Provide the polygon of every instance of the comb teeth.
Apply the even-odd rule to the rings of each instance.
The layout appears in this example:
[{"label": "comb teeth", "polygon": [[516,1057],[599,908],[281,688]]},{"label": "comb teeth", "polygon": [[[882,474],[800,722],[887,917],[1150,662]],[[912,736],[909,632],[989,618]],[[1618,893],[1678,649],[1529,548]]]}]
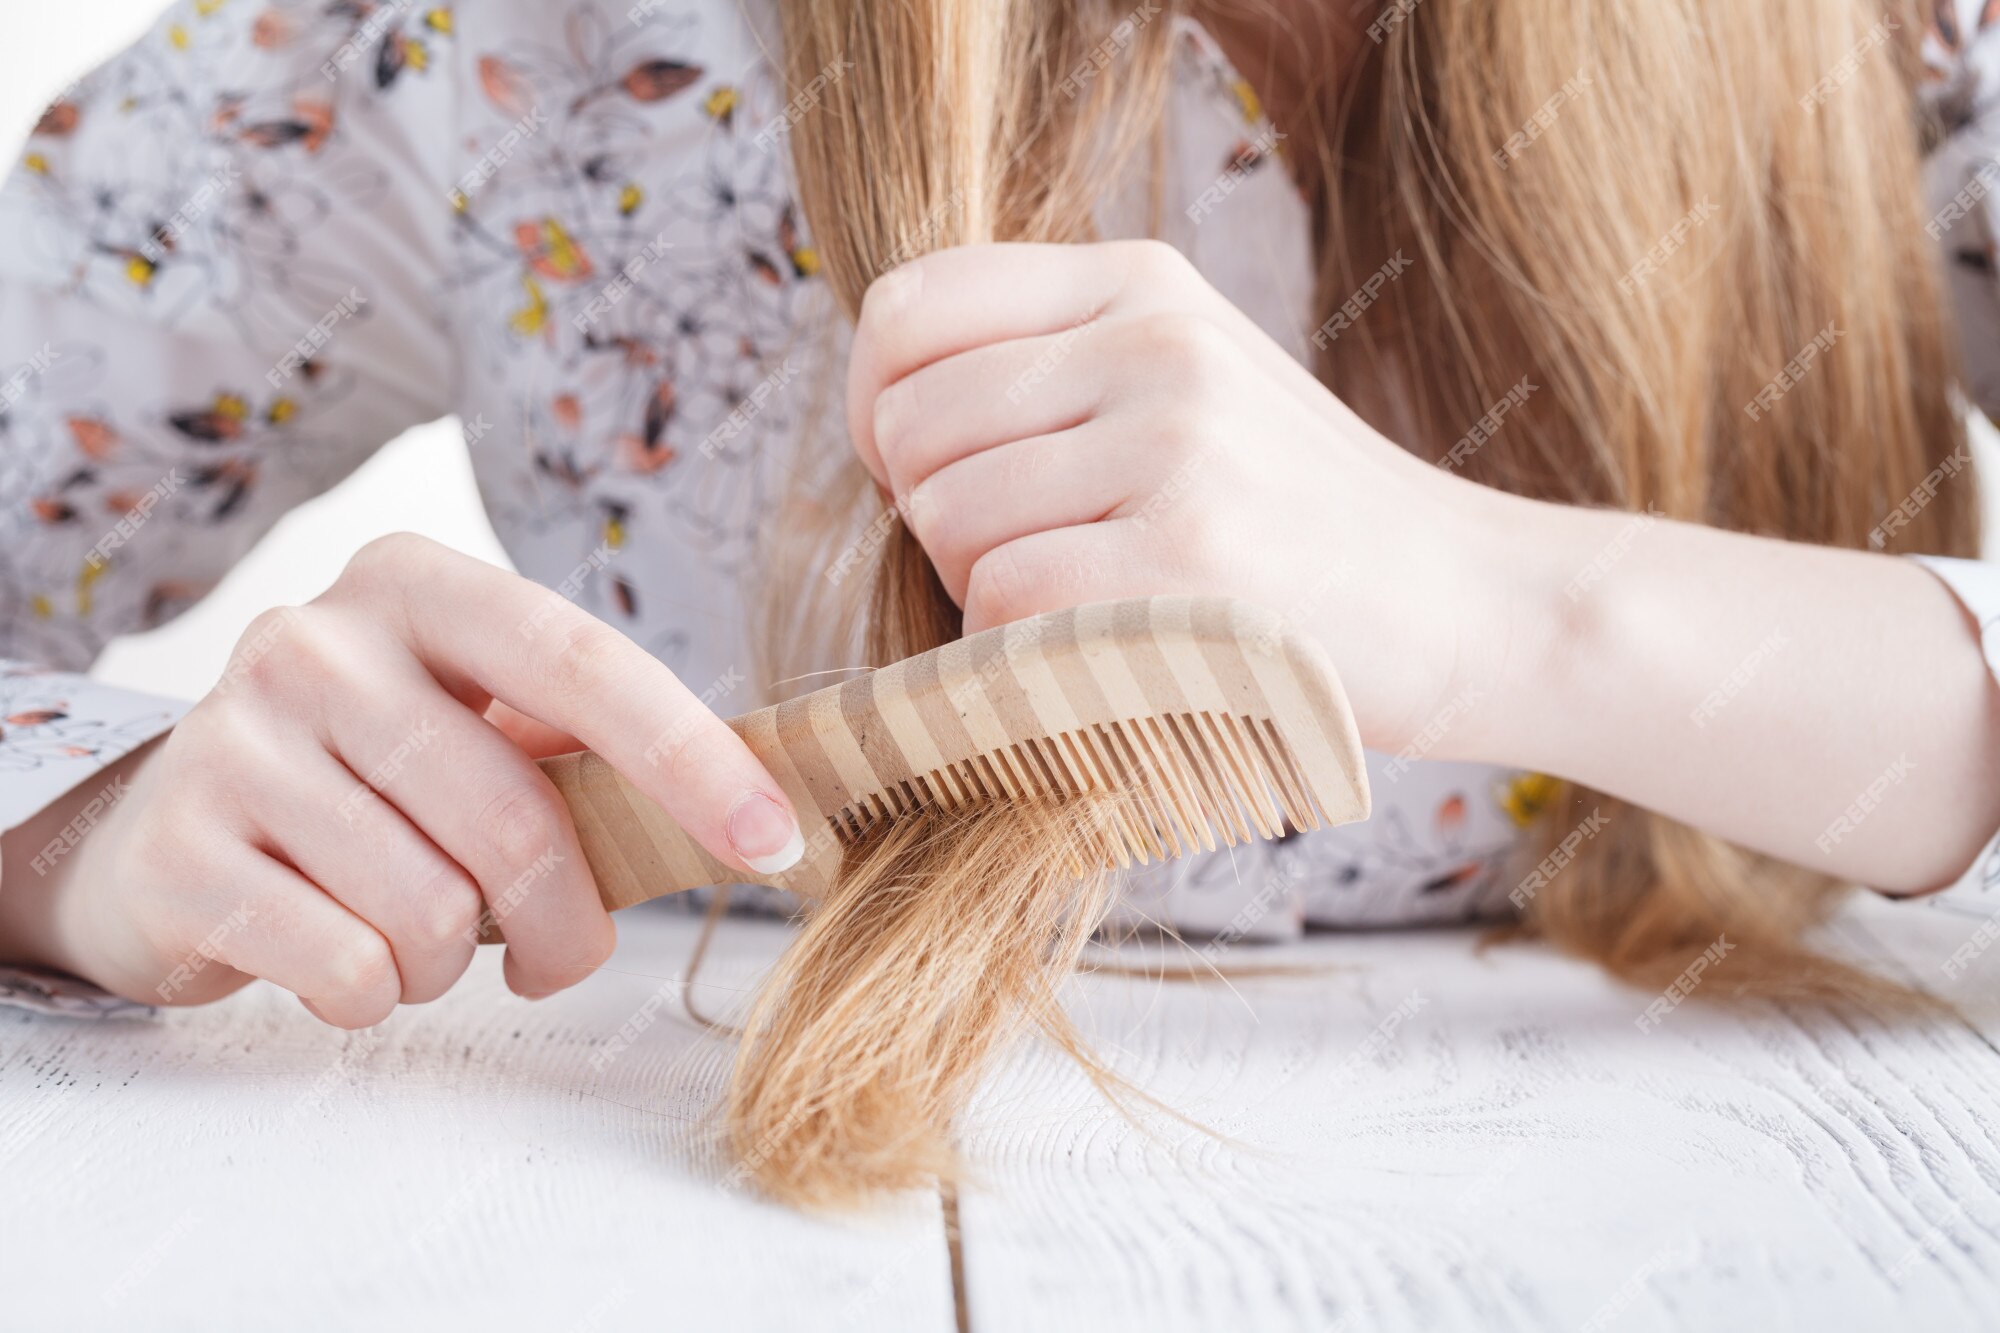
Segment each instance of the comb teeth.
[{"label": "comb teeth", "polygon": [[[766,767],[812,832],[800,862],[765,882],[816,898],[835,887],[850,847],[888,825],[926,811],[948,816],[997,802],[1059,805],[1085,837],[1075,852],[1079,873],[1141,864],[1366,818],[1370,803],[1365,760],[1354,718],[1325,653],[1274,612],[1228,599],[1157,597],[1093,604],[997,627],[826,688],[730,719],[729,724]],[[540,761],[569,806],[603,902],[614,909],[682,889],[738,882],[743,868],[719,860],[602,756],[583,752]]]},{"label": "comb teeth", "polygon": [[1061,802],[1108,796],[1099,827],[1102,869],[1122,868],[1281,835],[1285,830],[1309,831],[1330,822],[1301,775],[1297,757],[1273,723],[1248,716],[1188,712],[1102,723],[1022,741],[946,765],[844,805],[828,819],[841,845],[854,846],[892,821],[930,810],[956,812],[993,801]]}]

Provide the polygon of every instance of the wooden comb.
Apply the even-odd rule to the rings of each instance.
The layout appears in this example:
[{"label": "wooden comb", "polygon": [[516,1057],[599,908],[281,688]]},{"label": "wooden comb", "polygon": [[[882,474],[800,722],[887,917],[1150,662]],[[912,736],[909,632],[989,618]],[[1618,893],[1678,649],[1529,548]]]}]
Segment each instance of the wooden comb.
[{"label": "wooden comb", "polygon": [[[845,849],[883,822],[929,807],[956,809],[981,801],[1063,799],[1099,792],[1126,792],[1107,821],[1106,858],[1122,867],[1243,842],[1364,819],[1370,802],[1362,750],[1346,697],[1324,653],[1271,611],[1229,599],[1159,597],[1102,603],[1013,623],[728,722],[790,797],[807,838],[802,862],[765,882],[813,898],[829,890]],[[599,756],[587,751],[541,761],[570,808],[604,902],[611,910],[699,886],[746,882],[746,874],[717,860]]]}]

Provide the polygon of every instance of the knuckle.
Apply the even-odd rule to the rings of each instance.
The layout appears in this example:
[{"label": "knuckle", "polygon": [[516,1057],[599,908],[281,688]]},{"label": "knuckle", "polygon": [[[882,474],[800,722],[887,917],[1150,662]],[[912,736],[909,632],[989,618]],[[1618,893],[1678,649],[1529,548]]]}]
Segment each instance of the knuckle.
[{"label": "knuckle", "polygon": [[428,948],[436,948],[460,942],[476,927],[484,907],[484,900],[477,887],[460,870],[443,867],[421,887],[413,905],[414,927],[418,934],[420,944]]},{"label": "knuckle", "polygon": [[627,641],[610,626],[586,617],[563,632],[544,666],[547,686],[559,702],[574,705],[588,704],[602,699],[619,685],[617,665],[625,656]]},{"label": "knuckle", "polygon": [[333,586],[322,597],[334,601],[348,595],[421,579],[421,571],[431,564],[444,548],[430,539],[411,532],[394,532],[370,540],[356,551]]},{"label": "knuckle", "polygon": [[339,998],[350,1003],[385,994],[400,993],[400,985],[392,952],[386,942],[372,931],[355,931],[330,948],[326,963],[328,981]]},{"label": "knuckle", "polygon": [[857,322],[857,332],[873,340],[888,339],[891,343],[919,300],[924,282],[924,260],[920,258],[903,264],[877,277],[865,292]]},{"label": "knuckle", "polygon": [[532,864],[556,848],[565,829],[555,807],[556,798],[526,783],[514,785],[491,798],[477,820],[479,835],[488,863],[514,871]]},{"label": "knuckle", "polygon": [[399,531],[372,539],[359,548],[346,567],[350,572],[365,573],[405,567],[410,561],[427,558],[437,545],[431,540],[416,533]]},{"label": "knuckle", "polygon": [[1117,242],[1123,250],[1127,271],[1137,283],[1150,285],[1180,283],[1193,276],[1195,272],[1192,264],[1181,251],[1165,241],[1155,238],[1141,238]]},{"label": "knuckle", "polygon": [[1013,547],[1000,547],[983,555],[974,565],[968,579],[966,612],[983,625],[996,625],[1009,623],[1026,615],[1038,599],[1047,579],[1047,570],[1026,561]]},{"label": "knuckle", "polygon": [[288,606],[268,608],[254,617],[233,649],[219,684],[222,689],[241,683],[257,686],[269,686],[284,678],[283,659],[296,645],[297,634],[304,617],[300,608]]},{"label": "knuckle", "polygon": [[1198,398],[1215,389],[1227,368],[1232,349],[1219,327],[1201,316],[1182,312],[1163,312],[1136,319],[1131,333],[1136,342],[1136,355],[1153,368],[1162,383],[1170,386],[1178,399]]},{"label": "knuckle", "polygon": [[703,766],[702,759],[707,754],[710,735],[710,719],[704,711],[692,711],[678,719],[661,734],[648,749],[647,756],[675,787],[689,784]]}]

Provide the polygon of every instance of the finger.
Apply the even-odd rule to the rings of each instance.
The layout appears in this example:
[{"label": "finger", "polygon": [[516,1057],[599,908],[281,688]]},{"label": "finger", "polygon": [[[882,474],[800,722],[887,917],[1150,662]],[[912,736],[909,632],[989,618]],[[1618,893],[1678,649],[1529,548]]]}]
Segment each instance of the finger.
[{"label": "finger", "polygon": [[964,606],[972,569],[987,552],[1038,532],[1095,524],[1132,499],[1140,475],[1130,450],[1120,450],[1107,423],[1096,422],[1057,434],[1016,441],[970,455],[929,476],[911,492],[907,510],[914,531],[954,600]]},{"label": "finger", "polygon": [[567,733],[528,717],[501,701],[496,700],[486,709],[485,719],[531,758],[538,759],[579,751],[586,748],[583,743]]},{"label": "finger", "polygon": [[873,415],[874,437],[885,473],[880,477],[897,496],[907,495],[934,472],[966,456],[1011,441],[1068,430],[1095,416],[1103,404],[1104,378],[1076,373],[1074,356],[1082,339],[1093,337],[1097,324],[1082,324],[1058,333],[979,347],[920,368],[881,390]]},{"label": "finger", "polygon": [[1137,240],[1081,245],[1015,243],[958,247],[929,254],[880,276],[866,294],[850,357],[847,406],[850,436],[861,459],[879,480],[886,476],[874,435],[874,404],[884,388],[923,367],[989,344],[1050,335],[1098,321],[1167,313],[1194,315],[1210,320],[1284,388],[1333,421],[1346,412],[1301,363],[1198,275],[1187,259],[1161,241]]},{"label": "finger", "polygon": [[476,885],[470,917],[455,894],[426,925],[455,927],[456,943],[471,951],[482,910],[491,912],[509,946],[507,978],[519,993],[539,997],[578,983],[609,957],[617,936],[580,847],[570,812],[549,778],[503,734],[452,698],[410,658],[390,656],[391,665],[376,668],[381,696],[400,701],[396,710],[322,706],[327,745],[355,775],[341,801],[340,820],[355,824],[371,806],[389,804]]},{"label": "finger", "polygon": [[219,870],[219,879],[239,891],[244,905],[235,915],[241,922],[216,934],[213,955],[238,971],[265,979],[299,997],[316,1016],[335,1026],[350,1029],[367,1028],[386,1019],[396,1006],[402,987],[390,946],[381,934],[285,864],[244,844],[235,844],[236,851]]},{"label": "finger", "polygon": [[296,762],[276,817],[264,819],[259,834],[302,874],[383,936],[391,947],[401,984],[401,1003],[425,1004],[445,993],[465,971],[475,952],[477,927],[484,904],[478,884],[392,804],[374,795],[349,769],[322,750]]},{"label": "finger", "polygon": [[882,275],[868,289],[858,321],[849,368],[848,407],[850,435],[864,463],[880,479],[885,476],[874,436],[874,405],[882,389],[921,368],[989,344],[1053,335],[1096,319],[1119,291],[1119,276],[1094,246],[1008,244],[970,246],[935,252]]},{"label": "finger", "polygon": [[[405,536],[371,543],[358,558],[352,591],[365,602],[391,604],[395,630],[446,688],[456,693],[468,681],[527,715],[571,734],[602,756],[719,859],[757,874],[774,874],[798,863],[805,843],[789,801],[748,747],[667,668],[623,635],[547,589],[423,539]],[[733,669],[710,693],[725,698],[745,678]]]},{"label": "finger", "polygon": [[1194,594],[1220,590],[1186,585],[1175,577],[1141,525],[1132,518],[1111,518],[1099,523],[1040,531],[989,550],[971,568],[964,605],[966,634],[1091,602],[1150,596],[1168,592]]}]

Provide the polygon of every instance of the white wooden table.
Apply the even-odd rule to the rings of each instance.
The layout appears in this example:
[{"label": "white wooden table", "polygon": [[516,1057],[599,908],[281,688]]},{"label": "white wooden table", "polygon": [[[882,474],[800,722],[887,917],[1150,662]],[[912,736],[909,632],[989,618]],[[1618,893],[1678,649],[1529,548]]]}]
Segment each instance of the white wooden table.
[{"label": "white wooden table", "polygon": [[[1968,1017],[1892,1028],[1686,1005],[1648,1034],[1633,1024],[1647,999],[1531,946],[1477,953],[1467,932],[1333,936],[1282,951],[1327,971],[1224,988],[1097,978],[1079,983],[1077,1008],[1120,1072],[1230,1138],[1220,1142],[1164,1118],[1136,1127],[1105,1108],[1057,1055],[1023,1047],[985,1090],[964,1138],[985,1182],[958,1202],[956,1243],[939,1197],[913,1194],[847,1224],[792,1216],[735,1188],[715,1144],[713,1109],[733,1048],[685,1019],[677,998],[693,921],[629,913],[612,967],[578,990],[536,1005],[508,996],[490,951],[453,995],[362,1035],[329,1031],[268,987],[148,1024],[90,1024],[0,1015],[0,1329],[922,1329],[1590,1329],[2000,1329],[2000,948],[1953,991]],[[1847,939],[1927,982],[1978,923],[1939,912],[1869,909],[1842,926]],[[784,940],[781,925],[731,922],[696,993],[711,1010],[742,993]],[[643,1029],[615,1059],[606,1044],[627,1023]]]}]

